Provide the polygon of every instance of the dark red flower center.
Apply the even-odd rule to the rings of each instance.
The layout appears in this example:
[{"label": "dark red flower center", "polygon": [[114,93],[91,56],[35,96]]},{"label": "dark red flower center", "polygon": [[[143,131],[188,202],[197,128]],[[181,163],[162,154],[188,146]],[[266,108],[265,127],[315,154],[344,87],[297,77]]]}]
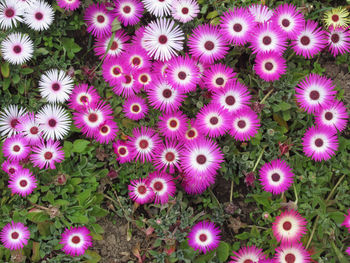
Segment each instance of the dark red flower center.
[{"label": "dark red flower center", "polygon": [[19,122],[18,119],[15,118],[11,120],[10,124],[12,128],[15,128]]},{"label": "dark red flower center", "polygon": [[102,23],[106,22],[105,21],[105,17],[102,15],[98,15],[97,18],[97,22]]},{"label": "dark red flower center", "polygon": [[180,71],[178,74],[178,78],[182,80],[185,80],[187,76],[187,75],[184,71]]},{"label": "dark red flower center", "polygon": [[220,77],[218,77],[217,79],[216,77],[215,83],[220,86],[224,84],[224,78]]},{"label": "dark red flower center", "polygon": [[113,74],[117,76],[121,74],[120,68],[118,67],[114,67],[112,71],[113,71]]},{"label": "dark red flower center", "polygon": [[45,152],[44,157],[46,160],[51,160],[53,156],[53,153],[49,151],[47,152]]},{"label": "dark red flower center", "polygon": [[159,181],[158,181],[154,183],[154,189],[159,192],[160,191],[162,190],[164,186],[163,187],[163,183]]},{"label": "dark red flower center", "polygon": [[52,90],[57,91],[61,88],[60,87],[59,83],[55,83],[53,84],[52,85]]},{"label": "dark red flower center", "polygon": [[214,116],[209,119],[211,120],[209,120],[212,125],[214,125],[218,124],[219,120],[217,117]]},{"label": "dark red flower center", "polygon": [[182,13],[186,15],[187,14],[189,13],[189,9],[187,7],[183,7],[181,11]]},{"label": "dark red flower center", "polygon": [[280,175],[278,173],[274,173],[273,175],[272,173],[271,179],[272,177],[272,181],[277,182],[280,180]]},{"label": "dark red flower center", "polygon": [[301,44],[305,46],[309,45],[311,41],[309,37],[308,36],[305,36],[301,37],[301,41],[300,39]]},{"label": "dark red flower center", "polygon": [[8,170],[10,174],[14,174],[16,171],[16,169],[12,167]]},{"label": "dark red flower center", "polygon": [[125,84],[130,84],[132,80],[132,77],[129,75],[125,75]]},{"label": "dark red flower center", "polygon": [[113,51],[117,49],[118,49],[118,45],[117,41],[113,41],[113,42],[110,49]]},{"label": "dark red flower center", "polygon": [[235,100],[234,96],[230,95],[231,96],[227,96],[225,100],[226,104],[230,106],[234,105],[236,101]]},{"label": "dark red flower center", "polygon": [[200,234],[199,238],[201,242],[205,242],[207,239],[207,235],[205,234]]},{"label": "dark red flower center", "polygon": [[265,69],[269,71],[271,71],[273,68],[274,67],[272,63],[271,62],[267,62],[266,64],[265,62]]},{"label": "dark red flower center", "polygon": [[131,12],[131,7],[127,5],[123,7],[123,12],[127,14]]},{"label": "dark red flower center", "polygon": [[19,183],[21,187],[26,187],[28,184],[27,180],[23,180],[25,179],[21,180],[20,181]]},{"label": "dark red flower center", "polygon": [[331,36],[331,41],[334,43],[338,43],[340,39],[340,38],[339,34],[335,33],[334,32]]},{"label": "dark red flower center", "polygon": [[13,48],[14,53],[18,54],[21,53],[22,49],[22,47],[18,45],[15,45]]},{"label": "dark red flower center", "polygon": [[243,120],[239,120],[237,126],[238,124],[238,127],[242,129],[246,127],[246,122]]},{"label": "dark red flower center", "polygon": [[14,231],[14,232],[11,233],[11,238],[14,239],[18,239],[19,237],[19,233]]},{"label": "dark red flower center", "polygon": [[78,244],[79,244],[81,240],[79,236],[73,236],[71,241],[73,242],[71,243]]},{"label": "dark red flower center", "polygon": [[333,119],[333,113],[331,112],[326,112],[325,115],[325,119],[329,121]]},{"label": "dark red flower center", "polygon": [[21,149],[22,148],[18,145],[14,145],[13,148],[14,153],[15,152],[19,152]]},{"label": "dark red flower center", "polygon": [[167,36],[165,35],[160,35],[158,39],[159,43],[162,44],[166,44],[168,40]]},{"label": "dark red flower center", "polygon": [[178,122],[175,120],[171,120],[169,125],[171,126],[169,127],[176,128],[178,126]]},{"label": "dark red flower center", "polygon": [[83,103],[87,103],[88,101],[88,97],[84,95],[80,97],[80,101]]},{"label": "dark red flower center", "polygon": [[58,122],[54,119],[50,119],[48,122],[48,125],[51,127],[55,127],[57,123]]},{"label": "dark red flower center", "polygon": [[162,93],[163,97],[166,98],[170,98],[172,95],[172,91],[169,89],[164,89]]},{"label": "dark red flower center", "polygon": [[322,147],[324,143],[322,139],[321,138],[317,138],[315,141],[315,145],[318,147]]},{"label": "dark red flower center", "polygon": [[11,8],[7,8],[5,11],[5,16],[9,18],[13,17],[15,13],[13,9]]},{"label": "dark red flower center", "polygon": [[234,23],[233,30],[236,32],[241,32],[243,28],[241,24],[237,23],[235,25]]},{"label": "dark red flower center", "polygon": [[109,129],[108,126],[104,125],[105,126],[102,126],[100,130],[101,132],[101,133],[105,134],[108,133]]},{"label": "dark red flower center", "polygon": [[118,151],[120,155],[125,155],[127,152],[126,148],[124,147],[120,147]]},{"label": "dark red flower center", "polygon": [[138,66],[141,64],[141,59],[138,57],[136,57],[132,59],[132,63],[133,65]]},{"label": "dark red flower center", "polygon": [[38,20],[42,20],[44,16],[43,15],[41,12],[37,12],[35,15],[35,18]]},{"label": "dark red flower center", "polygon": [[146,83],[148,82],[148,76],[146,75],[142,75],[140,79],[141,79],[141,82]]},{"label": "dark red flower center", "polygon": [[292,226],[291,222],[287,221],[286,220],[283,224],[283,229],[287,231],[289,231],[292,227]]},{"label": "dark red flower center", "polygon": [[166,161],[171,162],[175,160],[175,154],[172,152],[167,152],[165,156]]},{"label": "dark red flower center", "polygon": [[242,263],[254,263],[251,259],[247,259]]},{"label": "dark red flower center", "polygon": [[98,115],[95,113],[90,113],[88,117],[88,120],[91,122],[96,122],[98,119]]},{"label": "dark red flower center", "polygon": [[320,93],[318,91],[314,90],[312,91],[311,91],[309,96],[310,98],[310,99],[314,100],[318,100],[320,97]]},{"label": "dark red flower center", "polygon": [[144,139],[140,141],[139,144],[139,145],[141,149],[145,149],[148,148],[149,144],[147,140]]},{"label": "dark red flower center", "polygon": [[137,190],[139,194],[143,195],[144,194],[145,194],[147,190],[146,186],[142,185],[138,186]]},{"label": "dark red flower center", "polygon": [[160,2],[164,2],[166,0],[157,0]]},{"label": "dark red flower center", "polygon": [[139,105],[133,105],[132,107],[132,111],[135,113],[139,113],[140,112],[140,108]]},{"label": "dark red flower center", "polygon": [[339,20],[339,16],[337,14],[333,14],[335,15],[332,15],[332,21],[334,22],[338,22]]},{"label": "dark red flower center", "polygon": [[290,253],[285,256],[285,261],[288,263],[294,263],[296,260],[296,256],[293,254]]},{"label": "dark red flower center", "polygon": [[191,138],[195,137],[196,134],[194,130],[192,130],[192,129],[188,131],[187,134],[188,137]]},{"label": "dark red flower center", "polygon": [[263,37],[263,44],[268,45],[270,45],[272,41],[271,37],[270,36],[267,36]]},{"label": "dark red flower center", "polygon": [[289,20],[285,18],[285,19],[282,20],[282,25],[285,27],[289,27],[290,23],[290,21]]},{"label": "dark red flower center", "polygon": [[204,46],[206,50],[210,51],[214,49],[215,45],[212,41],[206,41],[204,45]]},{"label": "dark red flower center", "polygon": [[198,163],[202,165],[206,163],[207,159],[205,155],[201,154],[199,155],[198,155],[196,159],[197,163]]}]

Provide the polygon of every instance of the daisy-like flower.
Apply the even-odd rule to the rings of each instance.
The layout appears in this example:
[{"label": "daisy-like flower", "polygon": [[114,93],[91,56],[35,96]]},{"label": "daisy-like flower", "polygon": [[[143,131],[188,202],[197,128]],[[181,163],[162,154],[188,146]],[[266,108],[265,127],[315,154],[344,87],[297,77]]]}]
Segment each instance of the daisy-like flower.
[{"label": "daisy-like flower", "polygon": [[283,212],[282,211],[281,215],[277,216],[275,220],[272,224],[272,228],[273,234],[277,240],[277,241],[283,243],[281,244],[288,243],[295,243],[299,242],[301,238],[307,231],[306,226],[307,222],[297,211],[291,210],[287,210]]},{"label": "daisy-like flower", "polygon": [[171,8],[171,12],[172,18],[179,21],[183,23],[186,23],[194,19],[198,15],[199,11],[200,11],[199,6],[196,0],[173,0],[172,3]]},{"label": "daisy-like flower", "polygon": [[264,190],[270,192],[274,194],[279,194],[285,192],[292,184],[294,175],[289,165],[283,160],[276,159],[271,161],[270,163],[265,163],[261,168],[259,174],[259,179],[262,185]]},{"label": "daisy-like flower", "polygon": [[246,247],[241,247],[238,252],[233,252],[234,256],[231,256],[231,260],[232,259],[229,263],[246,263],[260,262],[259,260],[265,259],[265,255],[263,254],[262,249],[258,248],[255,246],[244,246]]},{"label": "daisy-like flower", "polygon": [[[144,43],[144,47],[150,56],[156,60],[166,61],[171,59],[173,56],[177,56],[177,52],[183,50],[184,34],[179,26],[174,24],[176,23],[169,19],[162,18],[151,22],[146,26],[143,39]],[[169,1],[170,0],[166,0],[162,3]],[[159,0],[152,0],[157,2]]]},{"label": "daisy-like flower", "polygon": [[308,251],[303,247],[301,243],[292,243],[290,244],[286,243],[279,246],[281,247],[276,248],[276,253],[275,258],[276,262],[283,263],[288,263],[295,262],[306,263],[311,262],[310,255]]},{"label": "daisy-like flower", "polygon": [[11,161],[20,161],[26,158],[30,152],[30,147],[26,138],[19,134],[6,138],[2,145],[3,155],[9,159]]},{"label": "daisy-like flower", "polygon": [[338,27],[347,28],[350,22],[349,13],[346,8],[340,7],[336,8],[334,8],[326,12],[325,12],[323,20],[328,28],[329,27],[331,26],[334,27]]},{"label": "daisy-like flower", "polygon": [[32,174],[29,169],[21,169],[18,171],[10,177],[9,181],[8,188],[10,188],[12,194],[18,194],[24,197],[32,193],[37,186],[36,179]]},{"label": "daisy-like flower", "polygon": [[338,139],[336,135],[333,131],[327,128],[322,127],[318,127],[312,126],[307,129],[302,140],[303,150],[306,156],[316,161],[321,161],[330,159],[334,155],[338,148]]},{"label": "daisy-like flower", "polygon": [[23,13],[23,9],[20,3],[16,0],[8,0],[0,2],[0,29],[6,30],[17,26],[17,22],[18,23],[23,21],[22,17]]},{"label": "daisy-like flower", "polygon": [[169,65],[169,61],[161,61],[157,60],[159,61],[154,61],[152,64],[152,73],[159,77],[160,78],[165,77],[167,76],[167,72]]},{"label": "daisy-like flower", "polygon": [[14,175],[17,172],[24,168],[17,162],[19,161],[14,161],[6,160],[6,161],[2,163],[2,170],[7,173],[10,177]]},{"label": "daisy-like flower", "polygon": [[87,32],[91,33],[94,36],[100,38],[111,35],[112,27],[112,23],[114,19],[114,16],[107,10],[106,5],[102,3],[97,3],[99,4],[92,4],[88,7],[87,7],[85,12],[84,19],[86,21],[87,27]]},{"label": "daisy-like flower", "polygon": [[113,11],[120,22],[125,26],[131,25],[135,25],[139,22],[143,12],[143,3],[137,0],[119,0],[115,2],[115,8]]},{"label": "daisy-like flower", "polygon": [[141,179],[132,180],[128,186],[129,194],[130,199],[131,199],[135,202],[141,205],[147,203],[151,202],[153,200],[155,195],[151,187],[147,185],[146,180],[141,178]]},{"label": "daisy-like flower", "polygon": [[203,132],[203,134],[209,137],[214,137],[216,138],[220,136],[224,135],[230,126],[230,114],[224,109],[215,105],[217,104],[208,104],[202,108],[199,112],[196,117],[196,121],[199,129]]},{"label": "daisy-like flower", "polygon": [[301,81],[300,81],[298,85],[295,89],[296,94],[295,94],[297,102],[301,108],[305,110],[309,114],[318,112],[322,108],[326,108],[330,106],[334,102],[335,98],[336,91],[333,89],[335,88],[331,80],[323,76],[320,76],[316,74],[311,74],[306,77]]},{"label": "daisy-like flower", "polygon": [[175,112],[165,114],[159,117],[158,127],[162,135],[169,139],[177,139],[181,137],[185,132],[187,128],[187,117],[183,113],[179,111],[175,111]]},{"label": "daisy-like flower", "polygon": [[134,45],[132,45],[128,47],[127,52],[123,54],[123,55],[120,59],[122,60],[134,69],[145,69],[150,68],[151,64],[151,59],[148,55],[146,51],[138,46]]},{"label": "daisy-like flower", "polygon": [[345,226],[348,230],[349,234],[350,232],[350,209],[348,209],[347,214],[345,217],[345,218],[342,224],[341,225],[341,226]]},{"label": "daisy-like flower", "polygon": [[188,239],[188,243],[190,247],[197,251],[202,252],[205,254],[210,251],[215,250],[219,245],[221,237],[220,235],[221,233],[220,229],[213,223],[208,221],[202,221],[193,226],[187,237]]},{"label": "daisy-like flower", "polygon": [[84,226],[80,226],[82,227],[72,227],[68,229],[68,227],[62,234],[60,244],[64,245],[63,246],[62,250],[65,254],[73,256],[80,256],[84,254],[86,250],[90,247],[92,247],[92,238],[90,234],[90,231]]},{"label": "daisy-like flower", "polygon": [[97,38],[95,43],[94,46],[94,51],[97,56],[101,59],[106,55],[105,59],[110,59],[120,57],[128,48],[130,44],[126,43],[130,40],[130,38],[126,33],[124,30],[120,29],[115,32],[115,36],[107,53],[107,51],[109,42],[110,42],[112,37],[109,35],[99,38]]},{"label": "daisy-like flower", "polygon": [[252,31],[251,36],[251,47],[254,53],[266,52],[273,51],[277,53],[282,54],[286,48],[286,39],[283,33],[276,25],[269,23],[260,24]]},{"label": "daisy-like flower", "polygon": [[95,140],[102,144],[107,144],[115,139],[116,135],[119,130],[117,124],[112,120],[107,120],[101,124],[100,125],[98,128],[98,133],[95,133],[94,136]]},{"label": "daisy-like flower", "polygon": [[337,28],[330,27],[328,32],[326,32],[329,49],[330,53],[335,57],[339,54],[340,55],[350,52],[350,31],[342,28],[341,27]]},{"label": "daisy-like flower", "polygon": [[199,183],[194,183],[193,178],[191,181],[191,179],[188,175],[188,179],[186,175],[184,175],[181,184],[187,194],[192,195],[203,194],[207,188],[208,187]]},{"label": "daisy-like flower", "polygon": [[211,67],[204,71],[202,80],[203,80],[205,87],[206,87],[211,91],[216,91],[223,88],[227,85],[228,82],[235,82],[234,76],[235,78],[236,74],[237,73],[234,73],[233,69],[225,65],[220,63],[221,64],[216,64],[211,66]]},{"label": "daisy-like flower", "polygon": [[136,154],[135,155],[136,161],[139,160],[144,163],[146,161],[151,162],[154,156],[156,150],[161,144],[161,140],[159,136],[153,129],[142,126],[140,127],[142,128],[135,128],[133,131],[133,136],[130,140],[131,146],[131,151]]},{"label": "daisy-like flower", "polygon": [[132,45],[134,45],[146,50],[144,44],[145,44],[144,39],[145,26],[140,26],[139,28],[135,30],[134,34],[131,41]]},{"label": "daisy-like flower", "polygon": [[176,140],[165,140],[165,142],[162,146],[157,149],[154,157],[153,162],[155,168],[160,171],[166,171],[168,167],[169,169],[169,173],[173,174],[175,172],[175,168],[177,168],[180,172],[181,170],[180,165],[181,155],[182,145]]},{"label": "daisy-like flower", "polygon": [[32,162],[34,167],[38,167],[41,169],[56,169],[55,163],[59,163],[63,161],[64,159],[64,151],[63,153],[62,147],[58,141],[54,141],[50,139],[46,142],[43,140],[37,145],[32,148],[33,153],[32,153],[30,157],[31,161]]},{"label": "daisy-like flower", "polygon": [[47,3],[44,1],[40,0],[36,0],[36,1],[30,4],[29,7],[24,9],[24,23],[25,23],[32,29],[36,31],[40,31],[48,29],[54,20],[54,11],[52,7]]},{"label": "daisy-like flower", "polygon": [[212,103],[220,106],[224,109],[231,113],[235,113],[238,110],[249,107],[251,96],[246,86],[237,81],[233,82],[232,82],[223,89],[215,90],[212,99]]},{"label": "daisy-like flower", "polygon": [[123,77],[124,71],[128,70],[127,69],[127,65],[126,67],[125,62],[115,58],[105,60],[102,65],[102,76],[106,82],[110,84],[112,86],[120,85],[121,79]]},{"label": "daisy-like flower", "polygon": [[13,135],[18,133],[17,126],[18,125],[21,118],[26,114],[25,109],[21,108],[16,105],[8,105],[0,114],[0,135],[3,136],[7,136],[9,137]]},{"label": "daisy-like flower", "polygon": [[127,98],[133,95],[134,95],[140,91],[141,87],[136,81],[134,77],[134,70],[130,68],[123,69],[123,73],[121,77],[117,79],[117,81],[115,85],[114,84],[112,89],[115,94],[122,97]]},{"label": "daisy-like flower", "polygon": [[269,9],[266,5],[258,4],[253,4],[248,7],[249,11],[254,18],[255,22],[263,24],[264,23],[269,21],[273,15],[273,11]]},{"label": "daisy-like flower", "polygon": [[8,35],[1,43],[1,51],[3,59],[9,62],[9,63],[17,65],[22,64],[26,62],[32,58],[34,49],[33,48],[33,42],[29,37],[28,35],[16,32]]},{"label": "daisy-like flower", "polygon": [[36,122],[34,113],[29,113],[20,118],[20,122],[17,127],[17,129],[21,134],[23,136],[27,139],[29,145],[35,145],[40,142],[41,138],[40,128],[38,123]]},{"label": "daisy-like flower", "polygon": [[117,155],[116,160],[120,163],[131,162],[129,161],[133,160],[134,156],[133,152],[131,150],[131,143],[128,141],[126,142],[119,140],[117,142],[113,143],[113,149],[115,154]]},{"label": "daisy-like flower", "polygon": [[11,250],[17,250],[21,249],[28,244],[28,241],[30,237],[30,232],[27,227],[23,224],[19,222],[15,223],[14,221],[11,221],[11,223],[6,224],[0,233],[0,239],[4,247]]},{"label": "daisy-like flower", "polygon": [[81,129],[84,134],[88,137],[93,138],[95,134],[99,132],[100,126],[107,120],[113,119],[113,111],[110,105],[105,102],[100,101],[97,105],[93,106],[86,107],[83,111],[73,113],[73,119],[76,126]]},{"label": "daisy-like flower", "polygon": [[133,120],[138,120],[142,119],[147,115],[148,111],[148,107],[145,99],[142,98],[134,95],[126,99],[123,105],[123,111],[126,117]]},{"label": "daisy-like flower", "polygon": [[349,255],[350,255],[350,246],[348,247],[347,248],[345,252]]},{"label": "daisy-like flower", "polygon": [[152,14],[158,17],[162,17],[166,16],[170,14],[171,7],[173,0],[142,0],[143,3],[147,11]]},{"label": "daisy-like flower", "polygon": [[327,39],[326,32],[322,28],[318,26],[317,22],[310,20],[308,20],[303,28],[296,37],[292,41],[291,45],[293,49],[297,55],[301,55],[309,59],[313,57],[317,54],[324,48],[327,46]]},{"label": "daisy-like flower", "polygon": [[140,86],[145,91],[147,91],[149,89],[150,85],[153,81],[155,77],[155,75],[148,69],[140,69],[135,72],[134,77],[136,81],[136,85]]},{"label": "daisy-like flower", "polygon": [[36,115],[36,120],[39,125],[40,130],[43,134],[43,138],[47,140],[50,139],[56,140],[54,139],[60,140],[64,138],[68,133],[70,129],[71,120],[68,114],[65,109],[60,106],[52,104],[44,105]]},{"label": "daisy-like flower", "polygon": [[232,137],[239,141],[247,141],[249,140],[256,135],[260,126],[260,121],[257,114],[252,110],[250,108],[246,108],[237,111],[234,113],[231,122],[231,127],[229,131]]},{"label": "daisy-like flower", "polygon": [[147,184],[153,191],[155,195],[155,199],[154,200],[155,204],[165,204],[168,202],[169,198],[174,196],[176,190],[176,186],[174,180],[172,176],[164,172],[159,171],[155,171],[155,172],[149,174],[147,178]]},{"label": "daisy-like flower", "polygon": [[303,14],[299,11],[298,11],[294,5],[285,3],[287,4],[285,4],[279,5],[275,10],[274,14],[271,19],[271,21],[274,25],[278,25],[281,30],[286,36],[288,39],[292,39],[296,38],[300,31],[304,29],[305,20]]},{"label": "daisy-like flower", "polygon": [[71,94],[73,87],[73,81],[71,77],[66,74],[63,70],[52,69],[45,72],[41,77],[39,84],[39,89],[42,97],[46,99],[49,103],[62,103],[69,99],[69,95]]},{"label": "daisy-like flower", "polygon": [[180,90],[173,87],[167,80],[163,78],[159,78],[153,82],[150,86],[149,90],[147,91],[148,97],[149,102],[152,107],[166,113],[172,112],[178,110],[185,97],[184,93]]},{"label": "daisy-like flower", "polygon": [[183,134],[182,138],[181,138],[184,143],[184,144],[189,141],[196,140],[200,138],[204,137],[204,135],[200,129],[199,130],[198,122],[194,120],[191,120],[190,125],[186,131],[185,134]]},{"label": "daisy-like flower", "polygon": [[194,60],[187,56],[183,57],[179,56],[180,57],[176,57],[169,61],[169,65],[167,69],[167,78],[171,85],[177,88],[183,90],[185,93],[193,91],[196,89],[196,86],[199,81],[199,71]]},{"label": "daisy-like flower", "polygon": [[286,60],[278,53],[274,51],[270,51],[268,52],[258,53],[256,57],[254,68],[255,71],[258,76],[262,79],[269,82],[269,81],[273,81],[277,80],[283,75],[286,73]]},{"label": "daisy-like flower", "polygon": [[194,29],[192,34],[189,38],[188,43],[189,49],[189,53],[204,63],[212,63],[216,60],[222,59],[227,53],[229,49],[225,40],[223,36],[220,31],[219,26],[215,26],[210,24],[203,24],[198,26]]},{"label": "daisy-like flower", "polygon": [[70,10],[72,11],[77,9],[78,8],[79,8],[81,2],[79,1],[81,0],[57,0],[57,3],[59,7],[64,9],[66,10]]},{"label": "daisy-like flower", "polygon": [[246,44],[249,40],[251,32],[255,30],[256,24],[253,17],[249,11],[245,8],[237,7],[232,10],[225,12],[221,18],[221,22],[220,26],[221,28],[221,32],[226,41],[236,46],[242,46]]},{"label": "daisy-like flower", "polygon": [[347,112],[347,110],[345,106],[342,102],[335,100],[333,103],[326,107],[325,108],[321,107],[321,109],[316,113],[315,114],[315,122],[317,126],[323,126],[324,128],[332,130],[333,130],[336,134],[337,130],[341,132],[345,129],[348,121],[349,116]]},{"label": "daisy-like flower", "polygon": [[68,106],[74,110],[80,111],[86,108],[84,107],[97,105],[101,98],[98,93],[96,89],[92,86],[89,87],[88,84],[79,84],[75,86],[74,87],[74,88],[68,102]]}]

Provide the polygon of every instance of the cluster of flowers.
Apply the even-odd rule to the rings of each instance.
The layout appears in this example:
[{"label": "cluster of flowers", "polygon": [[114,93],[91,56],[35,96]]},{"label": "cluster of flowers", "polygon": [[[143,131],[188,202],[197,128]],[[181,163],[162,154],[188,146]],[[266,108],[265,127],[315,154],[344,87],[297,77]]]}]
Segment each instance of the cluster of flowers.
[{"label": "cluster of flowers", "polygon": [[[90,232],[86,227],[82,226],[83,227],[74,227],[68,228],[62,233],[60,242],[63,246],[62,250],[67,254],[74,256],[78,256],[83,255],[88,248],[92,246],[92,237],[90,236]],[[5,248],[12,250],[18,250],[23,248],[27,244],[30,237],[30,233],[29,229],[25,225],[20,222],[16,223],[12,221],[12,222],[4,226],[0,233],[0,240]]]},{"label": "cluster of flowers", "polygon": [[[0,29],[7,30],[17,26],[19,22],[23,22],[31,29],[38,31],[47,30],[54,20],[54,12],[51,6],[43,0],[5,0],[0,2]],[[1,50],[3,58],[11,64],[22,64],[32,58],[34,50],[34,46],[33,42],[28,35],[19,32],[15,32],[8,35],[1,43]]]}]

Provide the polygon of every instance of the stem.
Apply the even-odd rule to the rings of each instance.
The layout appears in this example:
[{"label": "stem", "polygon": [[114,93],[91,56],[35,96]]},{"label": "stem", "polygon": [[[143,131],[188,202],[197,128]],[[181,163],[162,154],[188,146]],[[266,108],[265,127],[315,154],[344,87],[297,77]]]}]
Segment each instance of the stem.
[{"label": "stem", "polygon": [[222,210],[222,207],[219,201],[216,197],[214,193],[213,193],[211,188],[209,188],[209,192],[213,199],[214,198],[215,199],[220,209]]},{"label": "stem", "polygon": [[273,87],[264,97],[261,101],[260,104],[264,104],[263,103],[271,94],[274,90]]},{"label": "stem", "polygon": [[254,173],[260,161],[265,150],[267,146],[264,146],[260,154],[256,163],[255,164],[254,169],[253,167],[253,171]]},{"label": "stem", "polygon": [[328,202],[333,195],[336,189],[345,177],[345,173],[338,181],[331,191],[326,200],[326,204]]},{"label": "stem", "polygon": [[230,203],[232,203],[233,197],[233,195],[234,183],[232,179],[231,183],[230,198]]},{"label": "stem", "polygon": [[295,205],[297,205],[298,201],[298,196],[295,185],[294,183],[293,186],[295,197]]},{"label": "stem", "polygon": [[294,52],[292,52],[288,57],[286,61],[288,62],[294,55]]},{"label": "stem", "polygon": [[268,228],[254,225],[247,225],[247,227],[252,228],[254,227],[258,229],[261,229],[266,230],[270,228]]}]

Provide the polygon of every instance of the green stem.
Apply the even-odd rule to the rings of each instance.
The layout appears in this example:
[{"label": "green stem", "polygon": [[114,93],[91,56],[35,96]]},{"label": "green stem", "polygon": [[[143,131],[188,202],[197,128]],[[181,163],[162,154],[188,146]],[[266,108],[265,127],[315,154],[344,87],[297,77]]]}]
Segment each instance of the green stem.
[{"label": "green stem", "polygon": [[219,201],[216,197],[211,188],[209,188],[209,192],[213,199],[215,199],[220,209],[223,210],[221,205]]},{"label": "green stem", "polygon": [[292,52],[288,57],[286,61],[288,62],[294,55],[294,52]]},{"label": "green stem", "polygon": [[232,179],[231,183],[230,198],[230,203],[232,203],[233,197],[233,195],[234,183]]},{"label": "green stem", "polygon": [[298,201],[298,196],[295,185],[294,183],[293,186],[295,197],[295,205],[297,205]]},{"label": "green stem", "polygon": [[257,160],[253,169],[253,171],[254,173],[260,161],[265,150],[267,146],[264,146],[258,158],[258,160]]},{"label": "green stem", "polygon": [[269,97],[274,90],[273,87],[264,97],[261,101],[260,104],[263,104],[265,100]]}]

